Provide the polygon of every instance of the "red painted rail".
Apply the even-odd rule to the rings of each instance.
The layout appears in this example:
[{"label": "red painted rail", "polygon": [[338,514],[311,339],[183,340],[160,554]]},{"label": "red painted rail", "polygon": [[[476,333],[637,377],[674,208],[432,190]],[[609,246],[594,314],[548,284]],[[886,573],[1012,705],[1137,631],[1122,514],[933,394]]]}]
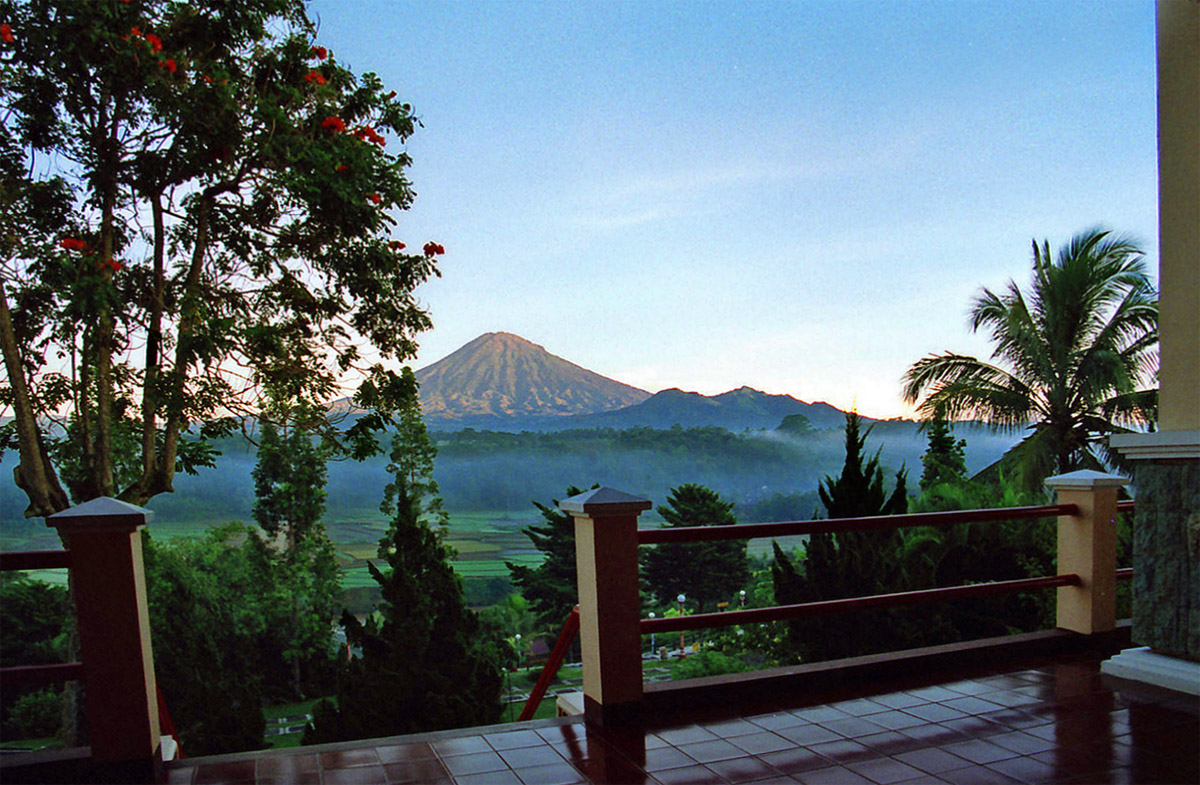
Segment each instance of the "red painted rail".
[{"label": "red painted rail", "polygon": [[556,675],[573,639],[578,632],[580,623],[579,618],[579,605],[572,610],[541,673],[537,682],[519,716],[517,721],[526,721],[532,718],[542,700],[549,685]]},{"label": "red painted rail", "polygon": [[78,662],[28,666],[19,666],[0,668],[0,685],[6,688],[19,685],[62,683],[83,679],[83,664]]},{"label": "red painted rail", "polygon": [[1028,519],[1078,514],[1078,508],[1073,503],[1037,506],[852,518],[714,526],[672,527],[639,530],[638,545],[665,543],[684,543],[717,540],[746,539],[824,533],[836,533],[869,531],[920,526],[945,526],[964,523]]},{"label": "red painted rail", "polygon": [[795,618],[895,607],[1073,585],[1080,585],[1081,581],[1077,574],[1062,575],[922,590],[881,595],[876,595],[766,608],[640,620],[641,634],[659,633],[778,621]]},{"label": "red painted rail", "polygon": [[0,553],[0,571],[69,568],[71,564],[71,553],[67,550],[46,550],[42,551],[8,552]]}]

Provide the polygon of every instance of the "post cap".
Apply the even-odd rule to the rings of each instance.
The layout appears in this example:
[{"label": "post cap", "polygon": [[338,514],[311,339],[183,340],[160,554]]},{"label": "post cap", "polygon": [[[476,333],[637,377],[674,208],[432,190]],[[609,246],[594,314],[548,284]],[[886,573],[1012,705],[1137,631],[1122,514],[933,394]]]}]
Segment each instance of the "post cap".
[{"label": "post cap", "polygon": [[652,507],[650,500],[607,487],[600,487],[559,501],[558,508],[565,512],[594,518],[601,517],[613,517],[637,514]]},{"label": "post cap", "polygon": [[46,525],[68,533],[120,530],[133,531],[153,520],[153,511],[109,497],[99,497],[46,517]]},{"label": "post cap", "polygon": [[1130,483],[1129,479],[1118,475],[1108,474],[1092,470],[1080,470],[1048,478],[1043,482],[1047,487],[1057,491],[1070,490],[1089,490],[1101,488],[1121,487]]}]

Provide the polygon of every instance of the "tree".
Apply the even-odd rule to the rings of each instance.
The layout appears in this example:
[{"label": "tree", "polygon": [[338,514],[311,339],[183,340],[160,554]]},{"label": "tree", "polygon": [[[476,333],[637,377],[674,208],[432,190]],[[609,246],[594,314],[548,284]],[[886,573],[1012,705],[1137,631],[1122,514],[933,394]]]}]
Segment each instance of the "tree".
[{"label": "tree", "polygon": [[920,482],[921,491],[926,491],[939,484],[958,481],[966,479],[965,451],[966,440],[955,440],[951,434],[944,417],[935,414],[928,424],[928,447],[921,459],[923,470]]},{"label": "tree", "polygon": [[254,511],[255,520],[267,535],[272,547],[263,552],[275,577],[272,583],[282,595],[281,604],[288,612],[271,627],[280,638],[281,654],[290,664],[292,694],[296,701],[304,697],[303,669],[306,662],[321,667],[327,663],[332,646],[332,624],[341,594],[340,577],[335,548],[322,522],[325,507],[327,470],[325,457],[313,442],[310,432],[297,426],[294,413],[279,418],[286,424],[283,434],[271,420],[263,422],[256,466],[253,473],[256,496]]},{"label": "tree", "polygon": [[[813,534],[807,542],[803,564],[798,568],[775,543],[772,571],[777,602],[786,605],[902,591],[907,582],[903,549],[904,540],[896,529],[875,531]],[[900,514],[907,510],[905,471],[899,470],[891,495],[886,492],[878,452],[864,462],[863,452],[870,429],[861,433],[861,419],[855,411],[846,414],[846,458],[839,477],[826,476],[818,488],[819,496],[830,519]],[[900,643],[912,640],[912,631],[898,629],[896,614],[887,611],[849,616],[842,614],[789,621],[785,646],[791,656],[807,660],[827,659],[904,648]]]},{"label": "tree", "polygon": [[995,429],[1010,432],[1027,427],[1030,433],[991,469],[1004,468],[1025,490],[1039,490],[1045,477],[1081,468],[1102,469],[1107,454],[1102,438],[1155,420],[1156,390],[1150,389],[1157,366],[1157,297],[1147,275],[1142,252],[1134,243],[1100,230],[1090,230],[1074,236],[1053,259],[1048,241],[1033,244],[1033,278],[1027,295],[1012,280],[1000,295],[986,288],[975,298],[970,313],[971,330],[988,329],[994,344],[993,365],[971,356],[948,353],[927,356],[913,364],[905,374],[904,398],[911,403],[921,400],[918,410],[924,417],[971,418],[985,420]]},{"label": "tree", "polygon": [[365,368],[359,344],[367,341],[380,359],[404,360],[415,352],[414,336],[431,325],[412,290],[436,272],[441,246],[430,241],[416,254],[390,235],[395,212],[411,205],[407,153],[387,146],[413,134],[415,114],[372,74],[356,75],[316,42],[303,0],[93,2],[89,0],[0,0],[0,15],[8,32],[0,44],[0,347],[9,380],[0,390],[0,405],[13,411],[0,442],[20,452],[15,480],[29,498],[28,516],[44,516],[103,494],[138,504],[172,488],[175,474],[212,464],[212,438],[235,426],[233,416],[252,414],[263,397],[327,405],[342,374],[357,368],[365,379],[354,399],[364,413],[344,433],[322,425],[323,435],[360,457],[379,447],[373,436],[405,393],[399,376],[378,364]]},{"label": "tree", "polygon": [[265,725],[262,712],[263,685],[271,664],[263,657],[263,643],[268,634],[270,598],[275,594],[261,560],[255,557],[258,540],[243,525],[233,524],[208,530],[202,538],[159,543],[143,532],[143,550],[157,683],[162,690],[186,754],[195,756],[262,748]]},{"label": "tree", "polygon": [[[536,614],[539,626],[556,633],[579,601],[576,564],[574,520],[570,515],[558,509],[559,500],[555,498],[549,506],[533,501],[543,519],[544,524],[525,527],[521,530],[546,557],[536,568],[505,561],[513,582]],[[566,498],[582,493],[582,489],[570,485],[566,492]]]},{"label": "tree", "polygon": [[[717,602],[730,599],[745,585],[750,575],[744,540],[722,540],[696,543],[664,543],[643,551],[642,568],[645,581],[660,603],[666,605],[674,602],[677,595],[683,593],[700,614],[714,609]],[[669,527],[732,525],[738,522],[732,511],[733,504],[722,499],[717,492],[698,484],[685,484],[671,489],[666,505],[661,505],[656,509]]]},{"label": "tree", "polygon": [[451,567],[452,550],[443,542],[446,517],[432,474],[435,449],[429,441],[415,397],[402,409],[399,427],[392,441],[389,469],[394,480],[387,486],[383,507],[393,518],[379,546],[379,558],[388,565],[383,570],[368,562],[369,571],[382,590],[379,610],[363,622],[346,612],[341,618],[350,644],[362,653],[348,662],[339,676],[334,702],[321,701],[303,740],[308,743],[394,735],[492,723],[499,719],[501,679],[495,656],[480,639],[478,617],[465,606],[461,583]]}]

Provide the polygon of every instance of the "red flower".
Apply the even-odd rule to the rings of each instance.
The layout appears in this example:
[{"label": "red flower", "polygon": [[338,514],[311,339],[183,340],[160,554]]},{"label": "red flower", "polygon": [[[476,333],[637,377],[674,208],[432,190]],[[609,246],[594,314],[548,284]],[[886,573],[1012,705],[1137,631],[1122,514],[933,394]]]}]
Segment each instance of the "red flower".
[{"label": "red flower", "polygon": [[305,77],[306,81],[312,83],[314,82],[320,85],[326,84],[326,78],[320,73],[315,70],[310,70]]},{"label": "red flower", "polygon": [[397,96],[397,92],[393,90],[388,94],[387,99],[389,100],[393,99]]},{"label": "red flower", "polygon": [[381,195],[377,193],[369,193],[368,198],[375,204],[379,204],[382,199]]},{"label": "red flower", "polygon": [[212,80],[210,76],[206,75],[202,75],[203,80],[208,84],[212,84]]},{"label": "red flower", "polygon": [[176,73],[177,69],[177,65],[175,60],[172,57],[164,61],[159,61],[158,65],[164,68],[171,73]]},{"label": "red flower", "polygon": [[388,247],[393,250],[397,251],[402,250],[406,247],[406,244],[397,240],[393,240],[388,242]]},{"label": "red flower", "polygon": [[436,255],[440,255],[445,253],[444,247],[440,244],[432,242],[428,242],[423,246],[424,255],[427,257],[432,257]]},{"label": "red flower", "polygon": [[9,44],[14,43],[14,38],[11,26],[6,22],[4,23],[0,23],[0,41]]},{"label": "red flower", "polygon": [[114,272],[119,271],[123,268],[123,264],[117,260],[109,260],[109,266]]},{"label": "red flower", "polygon": [[63,238],[59,244],[61,248],[70,251],[86,251],[87,247],[87,243],[81,239],[75,238]]},{"label": "red flower", "polygon": [[150,45],[153,52],[157,52],[162,50],[162,42],[160,38],[154,34],[145,34],[145,39]]},{"label": "red flower", "polygon": [[344,121],[340,118],[335,116],[327,116],[322,122],[321,127],[325,129],[331,130],[335,133],[345,132],[346,128]]},{"label": "red flower", "polygon": [[326,60],[328,52],[326,48],[321,46],[313,46],[311,50],[311,55],[321,60]]},{"label": "red flower", "polygon": [[136,37],[141,37],[142,34],[138,26],[134,25],[136,26],[131,27],[130,35]]},{"label": "red flower", "polygon": [[344,172],[349,170],[349,166],[343,163],[343,164],[338,165],[337,170],[339,172]]}]

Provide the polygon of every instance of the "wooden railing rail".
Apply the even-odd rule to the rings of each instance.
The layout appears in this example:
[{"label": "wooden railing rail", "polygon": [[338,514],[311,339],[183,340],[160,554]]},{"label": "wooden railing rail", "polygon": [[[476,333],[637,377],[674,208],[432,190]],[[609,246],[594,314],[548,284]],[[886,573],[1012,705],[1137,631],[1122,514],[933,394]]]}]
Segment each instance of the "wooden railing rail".
[{"label": "wooden railing rail", "polygon": [[977,522],[992,522],[1021,519],[1033,519],[1064,515],[1078,515],[1078,507],[1072,503],[1011,508],[1002,508],[835,519],[712,526],[677,527],[638,530],[638,545],[666,543],[689,543],[707,541],[791,536],[808,534],[858,532],[922,526],[944,526]]},{"label": "wooden railing rail", "polygon": [[38,551],[10,552],[0,553],[0,571],[6,571],[48,569],[69,568],[71,564],[71,553],[67,550],[42,550]]},{"label": "wooden railing rail", "polygon": [[1011,580],[841,599],[765,608],[640,620],[640,634],[661,633],[780,621],[789,619],[913,605],[1060,587],[1081,585],[1081,578],[1075,574]]}]

